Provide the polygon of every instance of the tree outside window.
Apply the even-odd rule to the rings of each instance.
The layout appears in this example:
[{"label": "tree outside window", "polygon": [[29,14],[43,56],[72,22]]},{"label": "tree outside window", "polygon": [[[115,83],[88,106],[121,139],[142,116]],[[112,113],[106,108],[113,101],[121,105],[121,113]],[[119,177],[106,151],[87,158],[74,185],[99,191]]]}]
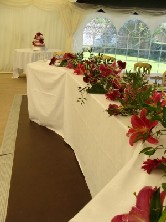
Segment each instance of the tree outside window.
[{"label": "tree outside window", "polygon": [[133,70],[134,63],[139,61],[143,62],[147,62],[151,64],[152,68],[151,73],[163,73],[166,69],[166,23],[161,24],[155,31],[151,34],[150,30],[146,24],[142,21],[138,20],[130,20],[125,23],[120,29],[118,33],[115,27],[108,18],[96,18],[89,22],[86,26],[83,32],[83,48],[86,52],[86,47],[91,47],[94,53],[103,53],[108,54],[114,57],[118,60],[127,61],[127,70]]}]

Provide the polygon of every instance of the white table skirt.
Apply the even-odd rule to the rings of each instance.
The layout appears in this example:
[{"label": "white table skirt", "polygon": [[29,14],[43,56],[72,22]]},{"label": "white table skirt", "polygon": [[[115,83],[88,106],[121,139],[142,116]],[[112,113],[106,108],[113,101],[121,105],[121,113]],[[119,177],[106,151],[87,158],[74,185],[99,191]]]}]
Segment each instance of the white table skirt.
[{"label": "white table skirt", "polygon": [[29,63],[27,66],[27,88],[28,102],[29,118],[33,121],[50,129],[53,130],[62,136],[64,135],[63,128],[64,105],[65,83],[66,74],[68,70],[64,68],[57,68],[48,64],[50,62],[37,61],[39,62]]},{"label": "white table skirt", "polygon": [[83,106],[76,101],[80,95],[78,91],[78,86],[85,86],[82,80],[82,76],[75,76],[71,70],[64,68],[58,68],[53,66],[49,66],[48,63],[37,62],[28,64],[27,74],[28,104],[29,115],[30,119],[53,130],[63,136],[65,141],[72,147],[78,160],[88,186],[93,197],[92,201],[80,211],[70,222],[109,222],[114,215],[127,212],[135,202],[135,198],[133,192],[137,192],[145,185],[160,185],[162,179],[161,175],[153,173],[149,175],[141,169],[142,162],[146,157],[138,153],[143,147],[142,143],[138,143],[133,147],[130,146],[126,135],[130,121],[130,117],[126,117],[114,116],[110,117],[105,110],[107,109],[110,102],[106,100],[104,95],[87,95],[87,100]]},{"label": "white table skirt", "polygon": [[13,65],[13,78],[18,78],[20,73],[26,73],[26,67],[28,63],[35,62],[39,60],[47,60],[52,58],[54,52],[58,50],[58,51],[62,51],[61,50],[55,49],[47,49],[39,51],[35,51],[31,48],[27,48],[23,49],[16,49],[14,50]]}]

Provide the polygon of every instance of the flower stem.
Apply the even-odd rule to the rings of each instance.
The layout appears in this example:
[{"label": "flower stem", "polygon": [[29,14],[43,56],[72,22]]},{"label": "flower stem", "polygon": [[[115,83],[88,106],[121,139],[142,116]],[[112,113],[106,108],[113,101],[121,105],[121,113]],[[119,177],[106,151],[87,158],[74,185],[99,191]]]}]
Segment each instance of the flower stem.
[{"label": "flower stem", "polygon": [[164,211],[163,211],[161,216],[158,222],[165,222],[166,220],[166,209],[165,207]]}]

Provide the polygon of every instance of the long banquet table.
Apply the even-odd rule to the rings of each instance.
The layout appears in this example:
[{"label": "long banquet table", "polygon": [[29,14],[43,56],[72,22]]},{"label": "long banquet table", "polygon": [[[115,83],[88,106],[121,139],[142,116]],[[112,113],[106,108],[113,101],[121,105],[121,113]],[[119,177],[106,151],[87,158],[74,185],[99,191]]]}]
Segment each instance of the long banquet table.
[{"label": "long banquet table", "polygon": [[162,173],[153,173],[149,175],[141,169],[142,162],[148,157],[138,154],[143,147],[143,143],[138,143],[132,147],[130,146],[126,135],[130,121],[130,117],[109,116],[106,110],[110,102],[106,100],[104,95],[99,95],[89,94],[85,95],[87,100],[83,106],[76,100],[80,97],[80,93],[77,89],[86,85],[82,80],[82,76],[75,75],[72,70],[61,67],[49,66],[47,62],[39,61],[34,63],[29,63],[27,67],[27,86],[28,104],[29,118],[33,121],[50,129],[61,135],[67,143],[71,146],[74,151],[83,173],[89,189],[93,198],[91,202],[86,205],[70,222],[103,222],[110,221],[114,215],[128,212],[135,203],[135,196],[131,193],[138,192],[144,185],[159,186],[163,180]]}]

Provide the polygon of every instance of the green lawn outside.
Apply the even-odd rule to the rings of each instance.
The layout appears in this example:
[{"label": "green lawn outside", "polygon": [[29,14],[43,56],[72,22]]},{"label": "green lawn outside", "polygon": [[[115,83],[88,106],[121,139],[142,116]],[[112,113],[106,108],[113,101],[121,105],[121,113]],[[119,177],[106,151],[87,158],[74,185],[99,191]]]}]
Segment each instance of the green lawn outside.
[{"label": "green lawn outside", "polygon": [[[154,60],[150,60],[142,58],[132,57],[130,57],[128,56],[126,61],[126,56],[122,55],[116,55],[116,60],[122,60],[124,62],[125,60],[127,64],[126,69],[128,71],[133,71],[134,64],[137,62],[146,62],[151,64],[152,65],[151,74],[163,74],[166,69],[166,63],[159,63]],[[84,58],[88,58],[90,55],[90,53],[88,52],[84,52]],[[115,56],[110,54],[109,54],[105,54],[113,57]],[[99,53],[94,53],[92,54],[96,55]]]}]

